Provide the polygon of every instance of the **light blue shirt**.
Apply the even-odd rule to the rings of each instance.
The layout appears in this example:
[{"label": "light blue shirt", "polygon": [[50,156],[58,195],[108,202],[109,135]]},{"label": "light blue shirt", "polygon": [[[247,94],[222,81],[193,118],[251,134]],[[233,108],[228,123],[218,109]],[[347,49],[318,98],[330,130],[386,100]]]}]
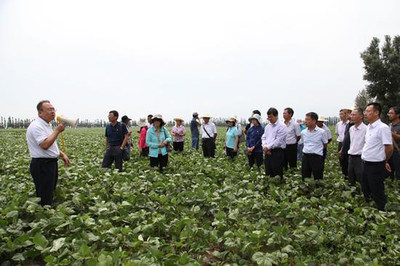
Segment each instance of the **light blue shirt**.
[{"label": "light blue shirt", "polygon": [[328,139],[325,130],[316,126],[315,129],[310,131],[308,128],[302,131],[301,133],[301,137],[303,141],[304,145],[303,149],[303,153],[312,154],[316,154],[322,156],[323,156],[323,152],[324,144],[328,144]]},{"label": "light blue shirt", "polygon": [[270,123],[265,127],[264,132],[261,139],[262,139],[262,147],[266,147],[270,150],[279,148],[283,149],[286,148],[286,142],[287,130],[286,125],[278,120],[274,123],[275,124]]},{"label": "light blue shirt", "polygon": [[158,145],[159,143],[164,141],[165,139],[169,144],[172,140],[172,138],[170,132],[164,127],[162,127],[159,133],[159,137],[155,131],[155,127],[152,127],[147,130],[146,137],[146,144],[149,148],[149,156],[152,157],[158,157],[159,154],[165,155],[168,153],[166,147],[159,148]]},{"label": "light blue shirt", "polygon": [[237,128],[238,127],[229,127],[226,133],[226,147],[234,149],[235,147],[235,139],[238,135],[239,137],[239,132]]}]

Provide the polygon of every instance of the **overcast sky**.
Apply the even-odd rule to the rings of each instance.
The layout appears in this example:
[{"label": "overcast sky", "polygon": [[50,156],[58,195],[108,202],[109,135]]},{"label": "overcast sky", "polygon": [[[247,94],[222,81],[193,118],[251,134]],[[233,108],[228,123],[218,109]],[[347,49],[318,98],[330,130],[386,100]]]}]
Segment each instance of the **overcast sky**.
[{"label": "overcast sky", "polygon": [[383,40],[384,35],[398,35],[400,27],[400,1],[347,1],[217,1],[82,1],[0,0],[0,87],[1,93],[0,116],[12,116],[22,118],[33,118],[37,115],[36,104],[43,99],[49,99],[60,113],[71,118],[90,119],[107,119],[108,111],[114,109],[136,120],[150,113],[161,113],[167,120],[177,116],[189,120],[193,111],[210,114],[215,117],[227,117],[233,114],[247,118],[253,109],[259,109],[265,118],[267,109],[272,106],[280,111],[288,105],[295,110],[295,117],[304,118],[305,112],[314,111],[323,116],[336,116],[340,107],[353,107],[355,95],[367,84],[363,80],[363,63],[360,56],[375,36]]}]

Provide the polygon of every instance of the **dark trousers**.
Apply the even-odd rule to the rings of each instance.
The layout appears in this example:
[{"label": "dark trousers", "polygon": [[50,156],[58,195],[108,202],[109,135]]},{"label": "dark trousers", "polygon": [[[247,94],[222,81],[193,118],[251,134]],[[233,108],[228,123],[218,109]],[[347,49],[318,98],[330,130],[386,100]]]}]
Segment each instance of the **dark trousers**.
[{"label": "dark trousers", "polygon": [[[341,168],[342,173],[344,176],[348,176],[348,169],[349,155],[346,153],[342,154],[339,158],[339,160]],[[338,142],[338,152],[342,149],[343,145],[343,143],[342,142]]]},{"label": "dark trousers", "polygon": [[256,162],[256,164],[259,169],[263,162],[263,153],[257,153],[253,152],[247,155],[248,157],[249,166],[252,167]]},{"label": "dark trousers", "polygon": [[376,204],[378,210],[384,210],[386,202],[386,196],[384,190],[384,181],[386,174],[385,161],[381,162],[373,162],[363,161],[363,170],[362,181],[361,183],[364,197],[367,201],[371,195]]},{"label": "dark trousers", "polygon": [[149,147],[144,147],[146,148],[142,148],[142,152],[141,152],[140,156],[144,157],[148,157],[149,153]]},{"label": "dark trousers", "polygon": [[398,150],[394,147],[392,156],[389,161],[390,166],[392,171],[389,174],[391,178],[395,178],[398,180],[400,180],[400,154]]},{"label": "dark trousers", "polygon": [[184,142],[173,142],[173,147],[174,151],[183,151],[184,147]]},{"label": "dark trousers", "polygon": [[234,149],[226,147],[225,150],[226,148],[226,155],[232,159],[236,156],[237,156],[237,150],[235,153]]},{"label": "dark trousers", "polygon": [[283,166],[284,154],[283,149],[272,149],[270,155],[265,154],[265,161],[264,159],[265,167],[265,171],[266,175],[268,175],[272,177],[274,177],[278,174],[282,179],[283,175]]},{"label": "dark trousers", "polygon": [[103,158],[102,167],[105,168],[111,168],[112,163],[115,161],[115,166],[120,172],[122,171],[123,159],[123,152],[120,147],[119,145],[115,146],[109,146],[106,151]]},{"label": "dark trousers", "polygon": [[158,157],[150,157],[150,167],[159,167],[160,171],[162,172],[164,167],[166,167],[168,163],[168,154],[165,155],[159,154]]},{"label": "dark trousers", "polygon": [[288,144],[284,150],[284,160],[283,165],[284,169],[288,169],[288,164],[290,168],[296,168],[297,166],[297,143],[295,144]]},{"label": "dark trousers", "polygon": [[357,180],[361,185],[361,181],[363,172],[363,165],[361,157],[361,155],[349,155],[348,158],[348,175],[350,183],[350,184],[354,186]]},{"label": "dark trousers", "polygon": [[203,138],[202,141],[202,145],[203,153],[204,157],[214,157],[215,155],[215,146],[214,139],[208,138]]},{"label": "dark trousers", "polygon": [[53,194],[55,190],[58,178],[58,164],[56,158],[32,158],[30,166],[30,172],[34,181],[35,186],[36,190],[36,196],[41,198],[40,204],[43,206],[46,205],[51,205],[53,201]]},{"label": "dark trousers", "polygon": [[196,137],[192,136],[192,149],[194,149],[198,150],[199,148],[199,137]]},{"label": "dark trousers", "polygon": [[312,174],[315,180],[319,180],[323,179],[323,170],[324,160],[323,156],[316,154],[311,154],[303,153],[302,162],[302,179],[311,177],[311,173]]}]

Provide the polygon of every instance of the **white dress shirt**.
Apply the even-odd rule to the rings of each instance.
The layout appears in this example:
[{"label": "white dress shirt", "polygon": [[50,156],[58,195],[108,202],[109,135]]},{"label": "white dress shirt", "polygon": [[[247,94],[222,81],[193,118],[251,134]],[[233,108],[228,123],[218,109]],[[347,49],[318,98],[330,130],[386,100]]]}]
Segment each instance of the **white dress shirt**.
[{"label": "white dress shirt", "polygon": [[389,127],[379,119],[373,123],[368,125],[367,127],[365,139],[365,144],[363,148],[361,157],[364,161],[375,162],[379,162],[387,160],[384,145],[392,145],[392,137],[391,132]]},{"label": "white dress shirt", "polygon": [[335,133],[336,133],[338,137],[337,140],[338,142],[342,142],[344,140],[344,136],[346,127],[349,122],[347,119],[345,122],[341,121],[338,122],[335,127]]},{"label": "white dress shirt", "polygon": [[327,125],[325,124],[323,124],[322,128],[325,132],[328,140],[333,138],[332,137],[331,131]]},{"label": "white dress shirt", "polygon": [[301,136],[300,127],[299,125],[292,120],[290,120],[288,124],[285,124],[287,128],[286,144],[288,145],[297,143],[297,137]]},{"label": "white dress shirt", "polygon": [[361,155],[363,147],[365,143],[365,138],[367,127],[364,123],[362,123],[358,126],[354,125],[355,126],[350,127],[349,131],[350,137],[350,147],[348,151],[349,156],[350,155]]},{"label": "white dress shirt", "polygon": [[27,142],[31,158],[57,158],[60,154],[56,141],[46,150],[40,147],[39,145],[50,136],[53,132],[51,124],[48,123],[41,118],[39,117],[32,122],[28,127],[26,135]]},{"label": "white dress shirt", "polygon": [[328,144],[328,139],[325,130],[316,126],[314,130],[309,130],[308,128],[302,131],[301,132],[301,137],[303,141],[304,146],[303,148],[303,152],[307,154],[316,154],[322,156],[323,156],[323,152],[324,144]]},{"label": "white dress shirt", "polygon": [[278,148],[282,148],[282,149],[286,148],[286,140],[287,130],[286,125],[278,120],[274,123],[274,124],[270,123],[265,127],[264,132],[264,133],[261,138],[263,147],[266,147],[270,150]]},{"label": "white dress shirt", "polygon": [[215,133],[216,134],[217,134],[217,130],[215,124],[213,122],[209,122],[206,124],[202,123],[201,130],[202,138],[209,138],[205,130],[207,130],[207,131],[211,138],[213,138]]}]

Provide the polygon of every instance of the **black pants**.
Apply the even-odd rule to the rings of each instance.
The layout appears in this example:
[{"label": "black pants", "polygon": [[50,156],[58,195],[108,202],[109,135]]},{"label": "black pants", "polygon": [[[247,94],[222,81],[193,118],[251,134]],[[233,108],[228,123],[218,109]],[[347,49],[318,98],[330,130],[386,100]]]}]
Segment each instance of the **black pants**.
[{"label": "black pants", "polygon": [[40,204],[43,206],[46,205],[51,205],[53,201],[53,194],[55,190],[58,178],[58,167],[57,158],[32,158],[30,166],[30,172],[33,178],[36,190],[36,196],[41,198]]},{"label": "black pants", "polygon": [[272,177],[274,177],[278,174],[282,179],[283,175],[283,166],[284,154],[283,149],[272,149],[274,150],[270,150],[272,154],[268,155],[266,153],[264,163],[265,161],[265,171],[266,175],[268,175]]},{"label": "black pants", "polygon": [[184,147],[184,142],[173,142],[173,147],[174,151],[183,151]]},{"label": "black pants", "polygon": [[363,172],[363,165],[361,157],[361,155],[349,155],[348,160],[348,175],[350,183],[350,184],[354,186],[357,180],[361,185],[361,181]]},{"label": "black pants", "polygon": [[203,153],[204,157],[214,157],[215,155],[215,144],[214,139],[208,138],[202,138],[202,145]]},{"label": "black pants", "polygon": [[140,156],[144,157],[148,157],[149,153],[149,147],[144,147],[146,148],[142,148],[142,152],[141,152]]},{"label": "black pants", "polygon": [[363,161],[363,170],[362,181],[361,183],[364,197],[367,201],[371,195],[375,202],[378,210],[384,210],[386,202],[386,196],[384,190],[384,181],[386,174],[385,162],[373,162]]},{"label": "black pants", "polygon": [[226,155],[230,157],[232,160],[236,155],[237,157],[237,150],[235,153],[234,149],[226,147]]},{"label": "black pants", "polygon": [[248,157],[249,166],[252,167],[256,162],[256,164],[258,168],[262,165],[263,161],[263,153],[257,153],[253,152],[247,155]]},{"label": "black pants", "polygon": [[[343,154],[339,157],[339,161],[341,168],[342,174],[347,177],[349,175],[348,173],[348,169],[349,155],[347,154],[347,150],[346,152],[342,153]],[[343,145],[343,143],[342,142],[338,142],[338,152],[342,149]]]},{"label": "black pants", "polygon": [[165,155],[159,154],[158,157],[150,157],[150,167],[159,167],[160,171],[162,172],[164,167],[166,167],[168,163],[168,154]]},{"label": "black pants", "polygon": [[112,163],[115,161],[115,166],[120,172],[122,171],[123,161],[123,152],[120,147],[119,145],[115,146],[109,146],[106,151],[103,158],[102,167],[105,168],[111,168]]},{"label": "black pants", "polygon": [[392,156],[389,161],[390,166],[392,171],[388,174],[392,177],[390,178],[395,178],[398,180],[400,180],[400,154],[398,150],[394,147]]},{"label": "black pants", "polygon": [[288,144],[284,150],[284,160],[283,165],[284,169],[288,169],[288,164],[290,168],[296,168],[297,166],[297,143],[295,144]]},{"label": "black pants", "polygon": [[323,170],[324,160],[323,156],[316,154],[311,154],[303,153],[302,160],[302,179],[311,177],[311,173],[312,174],[315,180],[319,180],[323,179]]}]

